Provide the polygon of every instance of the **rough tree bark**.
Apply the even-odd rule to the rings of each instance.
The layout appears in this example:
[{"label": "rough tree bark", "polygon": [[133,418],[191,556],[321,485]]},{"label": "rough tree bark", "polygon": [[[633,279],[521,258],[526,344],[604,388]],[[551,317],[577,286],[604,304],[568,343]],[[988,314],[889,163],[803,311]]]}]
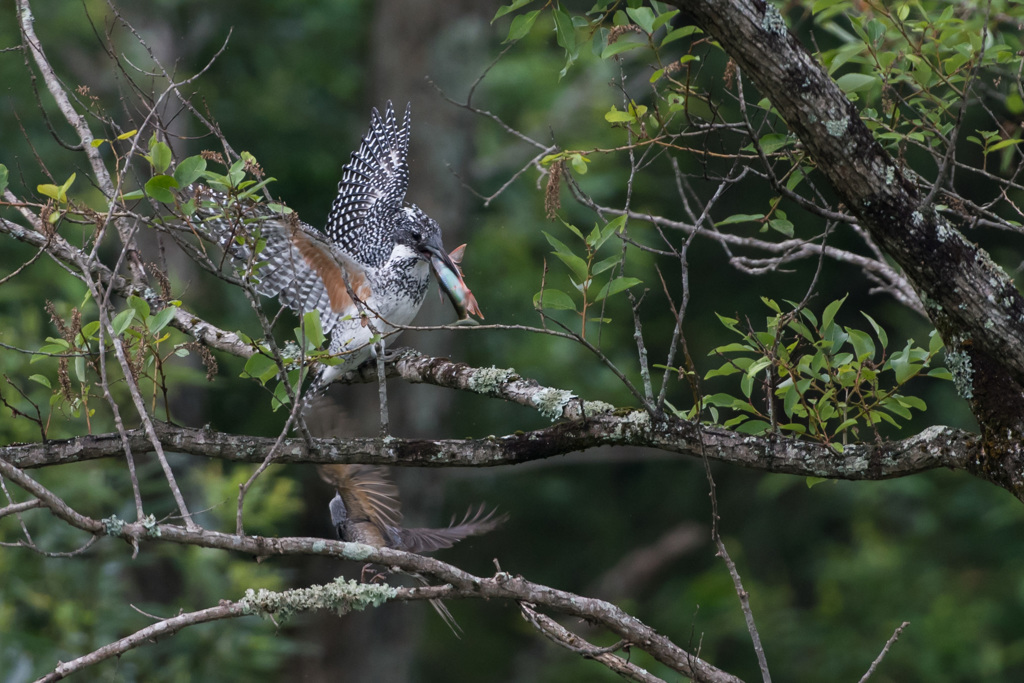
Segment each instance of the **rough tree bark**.
[{"label": "rough tree bark", "polygon": [[826,72],[788,30],[776,6],[761,0],[677,0],[668,2],[693,16],[693,21],[713,37],[776,108],[803,143],[842,201],[913,282],[928,314],[946,344],[951,367],[960,394],[968,401],[983,430],[984,449],[969,462],[970,471],[1024,499],[1024,299],[1007,274],[933,206],[945,189],[942,168],[934,186],[923,185],[879,145],[860,118],[857,110]]}]

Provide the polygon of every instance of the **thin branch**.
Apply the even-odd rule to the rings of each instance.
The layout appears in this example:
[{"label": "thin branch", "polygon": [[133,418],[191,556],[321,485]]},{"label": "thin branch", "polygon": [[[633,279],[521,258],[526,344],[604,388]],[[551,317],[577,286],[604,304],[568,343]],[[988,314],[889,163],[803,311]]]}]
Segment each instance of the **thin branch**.
[{"label": "thin branch", "polygon": [[49,683],[60,680],[71,674],[92,666],[112,657],[117,657],[139,646],[154,642],[160,637],[170,636],[189,626],[229,618],[247,616],[244,603],[225,601],[225,604],[194,612],[182,614],[155,623],[98,649],[88,654],[68,662],[62,662],[49,673],[37,679],[35,683]]},{"label": "thin branch", "polygon": [[858,683],[866,683],[873,674],[884,658],[892,646],[897,640],[904,630],[911,623],[906,621],[897,627],[892,635],[888,640],[880,653],[872,663],[867,671]]},{"label": "thin branch", "polygon": [[549,617],[538,612],[529,603],[520,603],[520,611],[526,621],[550,640],[560,646],[587,659],[591,659],[600,663],[624,678],[642,683],[665,683],[663,679],[656,677],[640,667],[614,654],[619,649],[628,648],[628,644],[621,640],[609,648],[599,648],[565,628]]}]

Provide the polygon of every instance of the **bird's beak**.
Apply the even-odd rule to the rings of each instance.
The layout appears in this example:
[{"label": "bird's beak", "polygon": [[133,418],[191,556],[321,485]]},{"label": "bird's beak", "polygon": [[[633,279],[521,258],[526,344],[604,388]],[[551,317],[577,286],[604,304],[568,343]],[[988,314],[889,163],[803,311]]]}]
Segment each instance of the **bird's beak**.
[{"label": "bird's beak", "polygon": [[441,288],[451,301],[459,316],[459,322],[467,321],[472,322],[469,316],[473,314],[482,319],[482,314],[474,296],[464,282],[460,268],[457,264],[461,259],[466,245],[460,246],[450,254],[446,253],[439,239],[424,245],[425,257],[429,262]]}]

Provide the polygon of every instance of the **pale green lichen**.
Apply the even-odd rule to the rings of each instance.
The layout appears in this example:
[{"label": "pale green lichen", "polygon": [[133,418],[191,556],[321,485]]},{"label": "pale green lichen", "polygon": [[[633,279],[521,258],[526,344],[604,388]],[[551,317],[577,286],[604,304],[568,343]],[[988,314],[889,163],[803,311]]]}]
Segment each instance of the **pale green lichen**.
[{"label": "pale green lichen", "polygon": [[531,402],[538,410],[542,415],[554,421],[562,417],[564,409],[568,402],[577,398],[572,392],[564,390],[549,388],[545,388],[535,393],[531,398]]},{"label": "pale green lichen", "polygon": [[955,388],[961,397],[968,400],[973,397],[973,369],[969,355],[966,352],[958,350],[947,351],[946,358],[946,364],[951,373]]},{"label": "pale green lichen", "polygon": [[148,514],[142,521],[142,525],[146,530],[147,536],[154,538],[159,538],[161,534],[157,520],[153,514]]},{"label": "pale green lichen", "polygon": [[843,117],[836,120],[825,121],[825,126],[828,134],[834,137],[841,137],[846,133],[850,122],[848,117]]},{"label": "pale green lichen", "polygon": [[583,406],[583,411],[585,416],[593,416],[610,413],[616,410],[614,406],[605,402],[597,400],[598,401],[584,401]]},{"label": "pale green lichen", "polygon": [[766,31],[778,35],[786,35],[787,29],[785,21],[778,9],[769,2],[766,5],[765,13],[762,20],[761,26]]},{"label": "pale green lichen", "polygon": [[377,551],[373,546],[359,543],[347,543],[343,552],[344,559],[355,561],[364,561]]},{"label": "pale green lichen", "polygon": [[317,552],[318,553],[323,552],[326,548],[326,544],[323,540],[318,540],[313,543],[312,548],[313,552]]},{"label": "pale green lichen", "polygon": [[115,514],[109,517],[101,520],[104,526],[105,533],[110,536],[120,536],[122,532],[125,522],[117,517]]},{"label": "pale green lichen", "polygon": [[515,375],[515,371],[512,369],[497,368],[493,366],[489,368],[479,368],[473,372],[468,382],[469,388],[477,393],[486,394],[495,394],[501,386]]},{"label": "pale green lichen", "polygon": [[650,416],[646,411],[638,410],[633,410],[623,415],[620,421],[616,425],[614,431],[615,436],[622,438],[630,439],[647,435],[651,428],[652,424]]},{"label": "pale green lichen", "polygon": [[256,590],[248,589],[239,604],[245,614],[273,617],[279,621],[285,620],[294,613],[316,610],[331,610],[341,615],[354,610],[360,611],[369,606],[378,606],[395,597],[397,592],[394,587],[383,584],[365,584],[339,577],[332,584],[318,585],[280,592],[263,589]]}]

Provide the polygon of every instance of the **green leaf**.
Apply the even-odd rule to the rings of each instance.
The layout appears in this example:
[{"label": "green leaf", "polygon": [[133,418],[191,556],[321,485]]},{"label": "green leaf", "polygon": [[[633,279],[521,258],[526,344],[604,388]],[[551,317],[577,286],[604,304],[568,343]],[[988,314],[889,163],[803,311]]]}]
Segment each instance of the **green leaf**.
[{"label": "green leaf", "polygon": [[41,184],[37,186],[37,191],[41,194],[62,203],[67,202],[67,191],[76,178],[76,173],[72,173],[66,182],[60,186],[53,184]]},{"label": "green leaf", "polygon": [[135,311],[139,319],[143,321],[147,320],[151,313],[151,308],[146,300],[133,295],[128,297],[127,302],[128,306]]},{"label": "green leaf", "polygon": [[679,13],[678,9],[671,10],[662,13],[653,21],[652,30],[656,30],[676,17]]},{"label": "green leaf", "polygon": [[586,174],[588,169],[587,164],[590,160],[579,154],[574,154],[570,156],[570,161],[573,171],[580,175]]},{"label": "green leaf", "polygon": [[571,297],[566,293],[556,289],[548,288],[534,295],[533,304],[535,309],[556,310],[568,310],[577,311],[576,306]]},{"label": "green leaf", "polygon": [[581,240],[586,241],[583,235],[581,230],[574,225],[563,220],[562,219],[562,224]]},{"label": "green leaf", "polygon": [[235,161],[228,170],[227,177],[228,185],[232,188],[236,188],[241,183],[245,176],[245,155],[249,153],[243,151],[241,156],[244,157]]},{"label": "green leaf", "polygon": [[866,89],[875,84],[879,80],[876,76],[869,74],[853,73],[849,73],[837,78],[836,83],[841,90],[848,93]]},{"label": "green leaf", "polygon": [[771,424],[763,420],[749,420],[736,427],[735,431],[748,434],[763,434],[771,429]]},{"label": "green leaf", "polygon": [[635,121],[634,115],[629,112],[620,111],[613,105],[609,111],[604,116],[605,120],[611,123],[627,123]]},{"label": "green leaf", "polygon": [[6,166],[0,163],[0,195],[4,192],[8,186],[9,180],[9,174],[8,170]]},{"label": "green leaf", "polygon": [[626,12],[633,22],[646,32],[644,33],[651,34],[655,29],[654,23],[655,17],[652,9],[647,7],[627,7]]},{"label": "green leaf", "polygon": [[779,232],[787,237],[793,237],[794,233],[794,224],[786,219],[780,218],[770,219],[768,223],[769,227]]},{"label": "green leaf", "polygon": [[987,148],[986,152],[993,152],[1004,148],[1013,145],[1024,143],[1024,140],[1020,139],[1005,139],[992,145]]},{"label": "green leaf", "polygon": [[122,141],[130,138],[134,136],[139,132],[136,128],[132,130],[128,131],[117,136],[116,140]]},{"label": "green leaf", "polygon": [[828,481],[828,479],[819,477],[811,476],[806,476],[805,481],[808,488],[812,488],[817,485],[824,482]]},{"label": "green leaf", "polygon": [[777,133],[771,133],[764,136],[758,141],[758,145],[767,156],[787,145],[790,141],[789,135]]},{"label": "green leaf", "polygon": [[244,367],[242,376],[255,378],[263,384],[272,379],[277,375],[278,368],[276,363],[273,358],[262,353],[254,353],[247,361]]},{"label": "green leaf", "polygon": [[866,313],[862,312],[862,314],[868,321],[872,327],[883,349],[888,348],[888,339],[885,330],[870,316]]},{"label": "green leaf", "polygon": [[187,187],[200,177],[206,169],[207,162],[202,156],[196,155],[183,159],[177,166],[174,172],[174,176],[179,188],[183,188]]},{"label": "green leaf", "polygon": [[[303,328],[306,338],[315,350],[319,348],[323,345],[325,339],[320,318],[319,311],[313,310],[305,313],[303,317]],[[301,344],[302,340],[300,330],[296,330],[296,338]]]},{"label": "green leaf", "polygon": [[572,252],[572,250],[558,239],[546,232],[543,233],[549,242],[555,249],[554,255],[564,262],[568,266],[575,276],[578,282],[585,282],[589,277],[586,261]]},{"label": "green leaf", "polygon": [[145,185],[145,193],[158,202],[166,204],[173,204],[174,200],[174,196],[170,191],[171,188],[179,188],[179,184],[174,177],[165,175],[156,175],[149,179]]},{"label": "green leaf", "polygon": [[159,333],[174,317],[178,308],[173,305],[168,305],[154,316],[151,319],[148,324],[150,330],[154,335]]},{"label": "green leaf", "polygon": [[662,39],[661,44],[662,47],[674,41],[690,35],[701,30],[693,25],[689,25],[678,28],[671,31]]},{"label": "green leaf", "polygon": [[49,389],[53,389],[48,378],[43,375],[39,374],[33,374],[28,377],[28,379],[37,383]]},{"label": "green leaf", "polygon": [[825,330],[830,327],[833,323],[834,318],[840,308],[845,301],[848,295],[846,295],[842,298],[831,302],[825,309],[822,315],[821,325],[823,337],[829,335]]},{"label": "green leaf", "polygon": [[553,13],[557,43],[566,50],[569,55],[575,55],[578,49],[575,32],[571,17],[559,6],[554,9]]},{"label": "green leaf", "polygon": [[746,222],[761,222],[765,218],[764,214],[734,214],[714,224],[717,226]]},{"label": "green leaf", "polygon": [[848,332],[851,344],[853,345],[856,356],[859,361],[869,360],[873,360],[875,353],[875,347],[872,338],[864,331],[847,327],[846,330]]},{"label": "green leaf", "polygon": [[634,286],[642,283],[642,281],[633,277],[619,277],[609,281],[599,292],[593,301],[601,301],[611,296]]},{"label": "green leaf", "polygon": [[514,0],[511,4],[499,8],[490,22],[492,23],[499,18],[505,15],[515,11],[526,5],[534,1],[532,0]]},{"label": "green leaf", "polygon": [[737,363],[727,362],[720,366],[719,368],[710,370],[705,374],[704,378],[705,380],[719,376],[728,376],[740,372],[741,370]]},{"label": "green leaf", "polygon": [[111,324],[115,336],[120,336],[127,329],[134,319],[135,313],[134,309],[128,308],[116,315]]},{"label": "green leaf", "polygon": [[170,165],[172,158],[172,154],[168,145],[161,141],[155,141],[150,145],[149,154],[144,157],[149,160],[155,171],[160,174],[164,173]]},{"label": "green leaf", "polygon": [[794,410],[800,400],[801,396],[800,392],[795,389],[797,388],[790,386],[785,391],[783,405],[786,416],[792,419]]},{"label": "green leaf", "polygon": [[601,54],[601,58],[605,59],[636,48],[646,47],[648,42],[637,42],[627,39],[627,36],[622,36],[614,43],[605,47]]},{"label": "green leaf", "polygon": [[145,197],[145,195],[142,189],[122,194],[121,200],[125,202],[141,200]]},{"label": "green leaf", "polygon": [[79,355],[74,360],[74,366],[77,380],[84,385],[86,378],[86,365],[84,356]]},{"label": "green leaf", "polygon": [[537,17],[540,13],[540,10],[535,10],[516,16],[512,21],[505,43],[516,41],[526,36],[530,31]]},{"label": "green leaf", "polygon": [[907,345],[902,351],[895,354],[891,357],[889,363],[895,374],[896,380],[898,384],[903,384],[923,369],[921,364],[911,362],[911,353],[910,355],[911,342],[908,341]]},{"label": "green leaf", "polygon": [[615,255],[604,259],[592,265],[591,272],[592,275],[596,276],[606,271],[611,268],[618,266],[622,261],[622,254],[617,254]]},{"label": "green leaf", "polygon": [[95,340],[101,323],[97,320],[86,323],[82,328],[81,333],[83,340]]},{"label": "green leaf", "polygon": [[588,283],[590,276],[587,270],[587,264],[585,260],[574,254],[567,254],[558,252],[554,252],[554,256],[560,259],[572,272],[575,284],[580,285]]},{"label": "green leaf", "polygon": [[739,323],[738,319],[727,317],[720,314],[716,312],[715,314],[718,319],[723,326],[735,332],[739,333],[736,327]]},{"label": "green leaf", "polygon": [[592,246],[595,250],[599,249],[614,233],[623,231],[626,224],[627,216],[624,214],[606,224],[600,231],[600,236]]},{"label": "green leaf", "polygon": [[290,399],[288,395],[288,386],[284,381],[280,381],[275,388],[272,403],[272,410],[276,411],[280,408],[290,403]]}]

